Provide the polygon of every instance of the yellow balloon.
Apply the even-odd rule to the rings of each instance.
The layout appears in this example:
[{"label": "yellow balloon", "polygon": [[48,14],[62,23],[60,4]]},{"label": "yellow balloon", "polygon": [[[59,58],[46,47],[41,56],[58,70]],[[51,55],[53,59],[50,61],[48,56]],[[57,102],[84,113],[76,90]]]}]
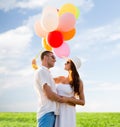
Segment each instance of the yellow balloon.
[{"label": "yellow balloon", "polygon": [[80,15],[80,12],[79,8],[76,7],[77,13],[76,18],[78,19]]},{"label": "yellow balloon", "polygon": [[77,14],[78,16],[77,11],[77,10],[76,6],[70,3],[66,3],[68,4],[65,4],[60,8],[59,13],[60,16],[65,13],[67,12],[71,13],[77,18],[78,18]]},{"label": "yellow balloon", "polygon": [[37,68],[38,70],[37,62],[36,64],[36,60],[35,57],[32,61],[32,68],[36,70]]},{"label": "yellow balloon", "polygon": [[36,70],[38,69],[38,66],[36,64],[32,64],[32,68]]},{"label": "yellow balloon", "polygon": [[47,50],[51,51],[52,49],[52,48],[47,42],[45,38],[42,38],[42,44],[43,48],[45,48]]}]

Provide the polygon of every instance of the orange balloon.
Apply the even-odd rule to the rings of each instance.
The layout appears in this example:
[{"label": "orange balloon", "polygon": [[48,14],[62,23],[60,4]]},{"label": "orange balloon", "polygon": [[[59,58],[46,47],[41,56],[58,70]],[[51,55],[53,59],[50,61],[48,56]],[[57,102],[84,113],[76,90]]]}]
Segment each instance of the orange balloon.
[{"label": "orange balloon", "polygon": [[67,32],[62,32],[62,33],[64,40],[67,40],[65,41],[72,39],[76,32],[76,29],[74,27],[73,29]]},{"label": "orange balloon", "polygon": [[52,49],[52,48],[47,42],[46,38],[42,38],[42,44],[43,48],[45,48],[47,50],[51,51]]}]

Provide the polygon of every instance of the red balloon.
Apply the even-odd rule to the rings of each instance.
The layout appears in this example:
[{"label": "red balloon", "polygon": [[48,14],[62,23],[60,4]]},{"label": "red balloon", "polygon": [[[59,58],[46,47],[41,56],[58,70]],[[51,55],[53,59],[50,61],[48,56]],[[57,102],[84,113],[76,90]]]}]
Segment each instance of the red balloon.
[{"label": "red balloon", "polygon": [[61,32],[56,30],[55,31],[49,32],[48,37],[47,35],[47,40],[49,45],[54,48],[56,48],[62,45],[63,41],[63,36]]}]

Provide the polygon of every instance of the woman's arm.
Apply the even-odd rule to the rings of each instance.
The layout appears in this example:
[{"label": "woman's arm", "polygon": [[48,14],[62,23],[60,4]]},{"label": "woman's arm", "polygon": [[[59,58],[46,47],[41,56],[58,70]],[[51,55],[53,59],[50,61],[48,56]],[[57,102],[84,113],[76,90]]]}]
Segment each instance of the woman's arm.
[{"label": "woman's arm", "polygon": [[80,85],[79,92],[80,90],[79,101],[81,101],[77,104],[84,105],[85,105],[85,99],[84,92],[83,83],[81,79],[80,81]]},{"label": "woman's arm", "polygon": [[79,105],[83,105],[81,106],[85,105],[85,99],[84,92],[83,83],[84,82],[80,81],[80,89],[79,87],[80,94],[78,100],[77,98],[69,97],[65,97],[65,98],[68,103],[72,103],[76,105],[76,104]]}]

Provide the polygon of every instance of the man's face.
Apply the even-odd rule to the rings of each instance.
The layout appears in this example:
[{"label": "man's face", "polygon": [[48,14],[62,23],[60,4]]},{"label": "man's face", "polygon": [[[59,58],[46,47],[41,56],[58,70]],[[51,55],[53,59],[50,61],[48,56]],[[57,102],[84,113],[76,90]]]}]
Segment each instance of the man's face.
[{"label": "man's face", "polygon": [[56,62],[56,59],[53,53],[50,53],[46,56],[48,57],[47,60],[48,66],[49,68],[53,67],[55,62]]}]

